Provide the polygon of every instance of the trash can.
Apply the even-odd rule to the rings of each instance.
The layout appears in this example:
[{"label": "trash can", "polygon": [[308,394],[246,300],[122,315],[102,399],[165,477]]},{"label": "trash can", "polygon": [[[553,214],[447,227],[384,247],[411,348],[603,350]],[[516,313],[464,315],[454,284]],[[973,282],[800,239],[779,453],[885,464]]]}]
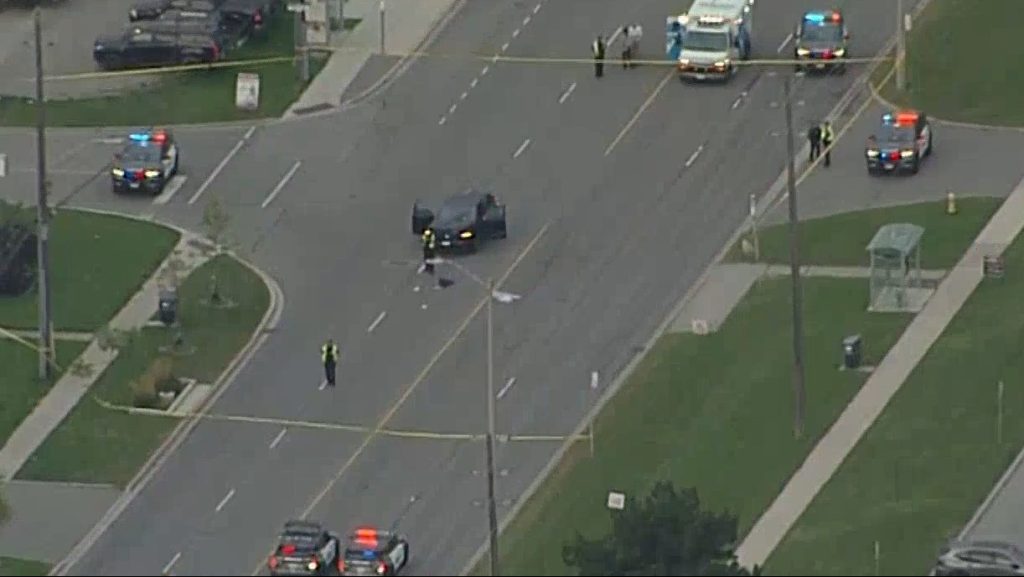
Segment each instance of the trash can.
[{"label": "trash can", "polygon": [[862,359],[862,339],[860,335],[853,335],[844,338],[842,342],[843,350],[843,366],[847,369],[856,369],[861,365]]},{"label": "trash can", "polygon": [[161,289],[159,294],[158,303],[158,314],[160,321],[166,325],[170,326],[175,324],[178,302],[176,290],[172,289]]}]

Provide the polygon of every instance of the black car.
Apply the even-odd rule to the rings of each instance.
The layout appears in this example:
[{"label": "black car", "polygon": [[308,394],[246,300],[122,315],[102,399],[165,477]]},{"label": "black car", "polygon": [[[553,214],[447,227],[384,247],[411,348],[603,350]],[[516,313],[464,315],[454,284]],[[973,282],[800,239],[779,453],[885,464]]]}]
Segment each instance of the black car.
[{"label": "black car", "polygon": [[358,529],[350,535],[343,558],[337,566],[342,575],[397,575],[408,565],[410,554],[408,541],[402,536],[395,533],[368,527]]},{"label": "black car", "polygon": [[467,252],[475,252],[483,241],[494,239],[503,239],[507,237],[506,214],[506,207],[498,203],[493,194],[472,190],[454,195],[445,200],[437,215],[416,203],[413,208],[412,221],[412,232],[419,236],[428,228],[434,230],[439,250],[463,250]]},{"label": "black car", "polygon": [[271,575],[322,575],[333,574],[340,569],[340,561],[339,557],[340,541],[339,537],[323,528],[320,523],[294,520],[286,522],[275,551],[268,559],[268,568]]},{"label": "black car", "polygon": [[111,170],[112,186],[114,193],[122,193],[138,191],[148,193],[155,196],[161,193],[169,180],[178,172],[180,160],[177,144],[169,131],[163,129],[131,134],[125,148],[116,155]]},{"label": "black car", "polygon": [[232,46],[238,43],[235,30],[231,28],[230,24],[219,11],[188,11],[174,9],[164,12],[158,19],[135,22],[129,25],[128,29],[136,34],[145,32],[201,35],[208,36],[214,39],[220,48]]},{"label": "black car", "polygon": [[796,66],[796,71],[834,70],[840,73],[845,73],[849,34],[846,28],[841,12],[834,10],[809,12],[805,13],[794,34],[794,58],[799,62]]},{"label": "black car", "polygon": [[102,36],[96,39],[93,50],[93,58],[100,67],[107,70],[167,66],[182,64],[216,62],[222,57],[223,51],[216,38],[209,34],[185,32],[152,32],[132,29],[116,36]]},{"label": "black car", "polygon": [[144,0],[133,5],[129,12],[129,20],[133,22],[158,18],[167,11],[172,9],[183,10],[211,11],[216,9],[223,0]]},{"label": "black car", "polygon": [[261,31],[272,14],[280,3],[276,0],[225,0],[219,9],[223,14],[228,26],[237,37],[246,38],[253,33],[257,33]]},{"label": "black car", "polygon": [[917,175],[923,158],[931,155],[933,151],[933,135],[930,124],[925,114],[915,111],[902,111],[895,113],[886,113],[882,116],[880,126],[873,135],[869,137],[865,150],[866,163],[869,174],[909,172]]}]

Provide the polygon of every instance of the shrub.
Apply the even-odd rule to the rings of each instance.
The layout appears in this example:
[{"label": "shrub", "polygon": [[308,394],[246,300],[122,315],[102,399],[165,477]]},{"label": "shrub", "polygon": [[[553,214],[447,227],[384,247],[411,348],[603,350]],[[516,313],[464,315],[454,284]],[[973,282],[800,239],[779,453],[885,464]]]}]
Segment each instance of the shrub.
[{"label": "shrub", "polygon": [[27,211],[11,205],[0,202],[0,296],[17,296],[25,293],[34,285],[36,274],[36,261],[35,257],[36,239],[32,221]]},{"label": "shrub", "polygon": [[143,374],[130,384],[133,395],[133,405],[142,408],[163,408],[158,392],[169,390],[163,384],[173,379],[173,360],[165,355],[155,359]]}]

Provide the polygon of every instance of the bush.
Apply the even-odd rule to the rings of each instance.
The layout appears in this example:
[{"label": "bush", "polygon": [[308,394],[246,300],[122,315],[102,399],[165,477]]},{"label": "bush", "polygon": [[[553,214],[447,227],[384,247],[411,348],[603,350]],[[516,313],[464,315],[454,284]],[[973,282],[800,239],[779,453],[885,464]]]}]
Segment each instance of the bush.
[{"label": "bush", "polygon": [[33,223],[28,212],[18,207],[0,202],[0,296],[18,296],[28,291],[34,285],[36,274],[36,235],[33,229]]},{"label": "bush", "polygon": [[164,383],[173,380],[173,362],[171,358],[162,356],[154,360],[144,373],[131,383],[131,388],[133,395],[133,405],[142,408],[164,408],[158,393],[169,390]]}]

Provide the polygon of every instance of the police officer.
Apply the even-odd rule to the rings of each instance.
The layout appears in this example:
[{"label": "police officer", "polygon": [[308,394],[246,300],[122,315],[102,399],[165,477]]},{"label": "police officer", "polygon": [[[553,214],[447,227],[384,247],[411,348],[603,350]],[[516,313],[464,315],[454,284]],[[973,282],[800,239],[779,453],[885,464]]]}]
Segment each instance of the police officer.
[{"label": "police officer", "polygon": [[821,144],[824,154],[824,166],[830,166],[830,157],[831,153],[830,146],[834,143],[835,139],[834,133],[830,122],[826,120],[823,123],[821,127]]},{"label": "police officer", "polygon": [[621,32],[623,41],[622,42],[623,47],[622,50],[622,65],[624,69],[631,67],[632,47],[632,35],[633,31],[631,25],[623,27]]},{"label": "police officer", "polygon": [[821,154],[821,143],[822,133],[821,126],[815,125],[808,130],[808,138],[810,146],[810,154],[809,161],[812,162]]},{"label": "police officer", "polygon": [[604,41],[601,35],[598,35],[594,42],[592,44],[592,50],[595,68],[595,76],[599,78],[603,76],[603,72],[606,46]]},{"label": "police officer", "polygon": [[336,385],[336,367],[339,355],[339,349],[332,339],[328,339],[321,348],[321,357],[324,368],[327,384],[332,387]]},{"label": "police officer", "polygon": [[436,236],[433,230],[429,227],[424,230],[421,238],[422,242],[423,256],[423,271],[433,275],[434,273],[434,266],[433,261],[436,255]]}]

